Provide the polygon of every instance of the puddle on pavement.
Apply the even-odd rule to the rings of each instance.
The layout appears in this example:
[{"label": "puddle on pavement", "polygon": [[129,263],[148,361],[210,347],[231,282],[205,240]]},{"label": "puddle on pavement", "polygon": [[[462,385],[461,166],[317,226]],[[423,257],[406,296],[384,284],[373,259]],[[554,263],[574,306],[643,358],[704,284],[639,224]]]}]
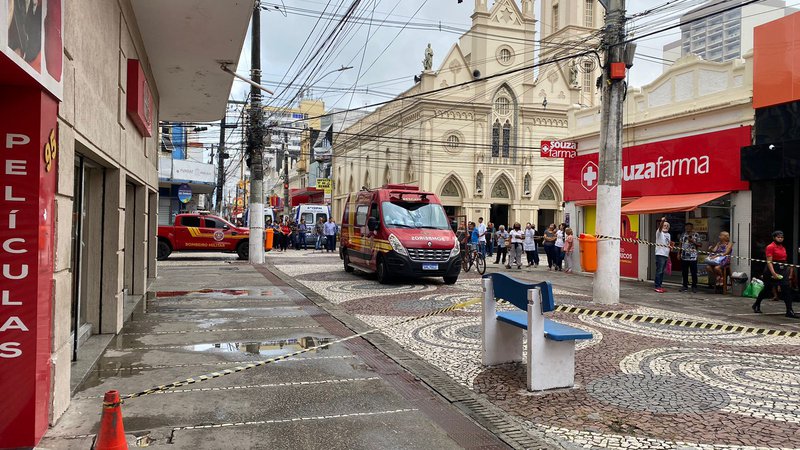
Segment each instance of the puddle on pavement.
[{"label": "puddle on pavement", "polygon": [[[245,355],[251,355],[268,356],[273,357],[317,346],[331,342],[333,339],[307,336],[296,339],[290,339],[270,341],[254,342],[233,342],[206,344],[199,344],[182,347],[189,350],[201,352],[208,352],[237,353]],[[331,347],[324,347],[319,349],[313,350],[311,352],[327,351]]]},{"label": "puddle on pavement", "polygon": [[208,296],[207,294],[219,295],[238,296],[248,295],[249,296],[273,296],[283,294],[283,292],[279,289],[203,289],[199,290],[161,291],[156,292],[156,298],[181,297],[192,295],[195,296]]}]

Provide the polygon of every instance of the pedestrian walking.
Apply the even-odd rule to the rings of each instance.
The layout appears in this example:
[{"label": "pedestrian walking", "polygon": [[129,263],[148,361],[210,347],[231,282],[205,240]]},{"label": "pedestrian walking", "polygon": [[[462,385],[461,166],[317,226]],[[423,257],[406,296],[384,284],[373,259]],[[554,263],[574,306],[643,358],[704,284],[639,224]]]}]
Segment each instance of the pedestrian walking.
[{"label": "pedestrian walking", "polygon": [[524,232],[523,252],[525,252],[527,261],[527,266],[530,267],[532,266],[537,267],[539,262],[537,244],[535,238],[535,230],[532,224],[529,221],[526,225]]},{"label": "pedestrian walking", "polygon": [[543,242],[543,246],[547,257],[548,263],[548,270],[553,270],[553,268],[556,264],[556,253],[555,242],[557,238],[556,235],[555,224],[550,224],[544,233]]},{"label": "pedestrian walking", "polygon": [[562,264],[564,256],[564,231],[567,225],[563,223],[558,225],[556,233],[555,249],[556,263],[556,270],[562,271]]},{"label": "pedestrian walking", "polygon": [[299,241],[298,250],[301,245],[303,250],[307,250],[306,235],[307,237],[308,227],[304,218],[300,222],[298,229],[298,239]]},{"label": "pedestrian walking", "polygon": [[493,223],[489,222],[487,226],[486,235],[486,256],[490,258],[493,257],[494,249],[495,235],[496,231]]},{"label": "pedestrian walking", "polygon": [[509,238],[509,233],[505,229],[505,225],[500,225],[497,232],[495,233],[496,237],[496,254],[495,264],[505,264],[506,260],[506,256],[508,252],[507,245]]},{"label": "pedestrian walking", "polygon": [[292,237],[292,233],[291,228],[288,221],[284,221],[281,227],[281,232],[283,236],[281,240],[281,251],[284,252],[287,250],[290,240]]},{"label": "pedestrian walking", "polygon": [[777,230],[772,233],[773,242],[766,246],[765,252],[767,261],[762,278],[764,282],[764,288],[758,296],[752,308],[755,313],[761,313],[760,305],[764,298],[771,294],[773,287],[777,288],[779,296],[783,299],[786,307],[786,312],[785,316],[791,318],[800,318],[800,315],[795,314],[792,307],[792,299],[793,295],[789,283],[794,274],[794,267],[787,265],[787,251],[783,244],[784,238],[784,232]]},{"label": "pedestrian walking", "polygon": [[321,250],[323,245],[323,240],[325,240],[324,233],[324,227],[325,223],[324,218],[320,217],[315,225],[316,242],[315,243],[315,250]]},{"label": "pedestrian walking", "polygon": [[573,264],[574,240],[573,231],[570,227],[566,227],[564,231],[565,236],[563,249],[564,255],[563,261],[564,265],[564,273],[572,273],[573,269]]},{"label": "pedestrian walking", "polygon": [[487,228],[483,221],[483,217],[479,217],[477,227],[476,225],[477,236],[478,234],[477,248],[478,252],[485,258],[486,254],[486,236]]},{"label": "pedestrian walking", "polygon": [[522,263],[522,257],[524,238],[524,233],[521,229],[521,225],[516,221],[513,226],[513,230],[510,232],[511,246],[508,261],[506,268],[510,269],[512,265],[516,265],[517,269],[521,269]]},{"label": "pedestrian walking", "polygon": [[298,250],[299,250],[299,226],[293,219],[291,222],[290,220],[291,238],[292,236],[291,244],[293,249]]},{"label": "pedestrian walking", "polygon": [[692,222],[687,222],[684,226],[684,230],[679,239],[681,249],[679,254],[680,256],[683,282],[680,291],[685,293],[689,288],[689,275],[691,272],[692,282],[691,287],[693,292],[697,292],[698,279],[697,268],[698,247],[700,246],[700,237],[698,233],[694,232]]},{"label": "pedestrian walking", "polygon": [[670,233],[669,235],[670,224],[666,221],[666,217],[662,217],[658,222],[658,225],[656,233],[656,245],[655,249],[656,267],[656,271],[654,283],[655,291],[659,293],[664,293],[665,291],[662,287],[663,278],[669,258],[670,248]]},{"label": "pedestrian walking", "polygon": [[325,223],[323,231],[326,239],[326,252],[334,252],[335,248],[335,242],[337,227],[332,217]]},{"label": "pedestrian walking", "polygon": [[717,244],[708,248],[711,253],[706,259],[705,263],[707,267],[707,273],[709,277],[709,283],[710,285],[712,275],[715,276],[716,281],[714,286],[721,289],[724,282],[723,272],[730,263],[730,257],[733,247],[730,242],[730,236],[728,232],[722,231],[719,235]]}]

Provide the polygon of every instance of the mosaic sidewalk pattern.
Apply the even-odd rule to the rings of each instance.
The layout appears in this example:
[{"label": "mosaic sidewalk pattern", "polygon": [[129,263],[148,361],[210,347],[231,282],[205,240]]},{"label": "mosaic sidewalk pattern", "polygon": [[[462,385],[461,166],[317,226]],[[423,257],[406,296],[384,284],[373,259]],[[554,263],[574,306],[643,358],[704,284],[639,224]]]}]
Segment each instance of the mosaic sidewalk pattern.
[{"label": "mosaic sidewalk pattern", "polygon": [[[404,324],[383,332],[393,340],[526,423],[532,434],[557,436],[567,448],[742,449],[762,450],[800,448],[800,339],[736,333],[590,317],[557,312],[552,314],[553,319],[593,332],[595,339],[578,343],[576,355],[576,388],[531,394],[525,388],[525,364],[516,363],[484,368],[480,362],[480,304],[467,309]],[[277,262],[277,268],[372,326],[380,327],[398,320],[481,296],[481,280],[475,273],[463,274],[455,285],[445,286],[440,279],[408,280],[383,287],[368,275],[345,274],[338,259],[327,255],[307,264],[296,257]],[[651,308],[616,305],[612,308],[659,317],[702,320],[717,323],[713,318],[697,317]],[[555,289],[557,304],[592,305],[588,296],[566,290]]]}]

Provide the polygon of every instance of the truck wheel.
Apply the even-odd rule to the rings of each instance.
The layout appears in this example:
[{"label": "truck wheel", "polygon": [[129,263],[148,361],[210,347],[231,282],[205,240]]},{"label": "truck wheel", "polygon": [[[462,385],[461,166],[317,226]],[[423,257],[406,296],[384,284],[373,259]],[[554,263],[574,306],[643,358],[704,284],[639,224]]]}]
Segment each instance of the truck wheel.
[{"label": "truck wheel", "polygon": [[379,256],[377,262],[377,274],[378,280],[380,284],[387,284],[390,280],[390,276],[384,258]]},{"label": "truck wheel", "polygon": [[350,266],[350,260],[346,250],[343,249],[341,252],[343,256],[343,260],[344,268],[345,272],[350,273],[354,272],[354,268]]},{"label": "truck wheel", "polygon": [[241,260],[245,260],[249,259],[249,242],[247,241],[242,241],[237,247],[236,251],[239,259]]},{"label": "truck wheel", "polygon": [[443,277],[445,285],[451,285],[456,283],[458,279],[458,275],[454,275],[456,276],[447,276]]},{"label": "truck wheel", "polygon": [[172,251],[172,249],[168,242],[159,239],[157,247],[157,260],[164,260],[168,258]]}]

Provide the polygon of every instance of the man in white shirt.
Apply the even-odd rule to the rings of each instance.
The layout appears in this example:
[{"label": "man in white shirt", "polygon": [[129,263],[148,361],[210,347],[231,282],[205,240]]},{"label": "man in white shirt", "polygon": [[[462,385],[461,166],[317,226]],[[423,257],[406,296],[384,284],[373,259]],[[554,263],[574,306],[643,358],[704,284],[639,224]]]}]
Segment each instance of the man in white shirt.
[{"label": "man in white shirt", "polygon": [[478,236],[478,244],[477,248],[480,253],[485,257],[486,253],[486,230],[487,230],[486,226],[483,222],[483,217],[479,217],[478,222],[477,228]]}]

